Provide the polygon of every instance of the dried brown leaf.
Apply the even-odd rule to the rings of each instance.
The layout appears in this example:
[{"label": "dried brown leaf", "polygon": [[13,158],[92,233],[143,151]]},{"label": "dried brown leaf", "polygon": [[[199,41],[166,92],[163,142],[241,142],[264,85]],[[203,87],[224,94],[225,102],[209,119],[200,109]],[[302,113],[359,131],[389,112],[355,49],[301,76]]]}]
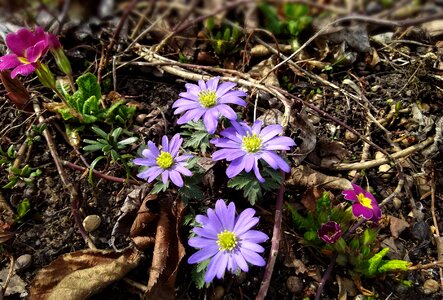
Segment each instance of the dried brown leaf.
[{"label": "dried brown leaf", "polygon": [[402,219],[397,218],[391,215],[389,216],[390,224],[390,229],[391,233],[394,238],[398,238],[401,233],[407,228],[409,227],[409,223],[406,221]]},{"label": "dried brown leaf", "polygon": [[56,300],[60,299],[81,300],[86,299],[112,283],[122,278],[131,270],[137,266],[140,260],[140,252],[134,249],[127,249],[121,252],[106,250],[83,250],[63,255],[55,260],[38,272],[31,284],[29,299],[38,300]]},{"label": "dried brown leaf", "polygon": [[[301,202],[307,210],[311,212],[315,212],[316,211],[317,199],[319,199],[322,195],[325,190],[322,188],[316,186],[312,186],[307,190],[305,192],[302,196],[301,198]],[[332,200],[333,196],[330,192],[330,200],[331,198]]]},{"label": "dried brown leaf", "polygon": [[149,236],[154,234],[149,234],[149,228],[155,229],[155,222],[154,222],[157,218],[159,214],[159,203],[157,200],[157,195],[148,194],[145,198],[140,206],[136,217],[132,225],[130,232],[130,237],[145,236]]},{"label": "dried brown leaf", "polygon": [[351,182],[344,178],[329,176],[319,172],[312,169],[307,166],[302,165],[297,167],[292,168],[290,177],[287,179],[286,184],[289,186],[302,186],[300,187],[321,186],[328,190],[344,190],[352,188]]},{"label": "dried brown leaf", "polygon": [[157,227],[156,238],[152,263],[147,286],[149,299],[175,299],[175,282],[179,264],[185,253],[185,249],[179,238],[179,228],[184,209],[184,204],[180,201],[172,201],[172,199],[162,199],[161,204],[161,209]]}]

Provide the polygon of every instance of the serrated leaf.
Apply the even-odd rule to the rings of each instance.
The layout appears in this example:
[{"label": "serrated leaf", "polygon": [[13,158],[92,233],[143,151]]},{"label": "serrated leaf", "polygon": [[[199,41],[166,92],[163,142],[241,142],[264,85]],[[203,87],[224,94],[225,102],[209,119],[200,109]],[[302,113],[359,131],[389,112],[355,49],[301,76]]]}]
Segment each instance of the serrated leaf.
[{"label": "serrated leaf", "polygon": [[381,250],[368,260],[368,265],[367,274],[368,276],[372,276],[376,275],[379,266],[384,256],[388,253],[389,249],[390,248],[384,248]]},{"label": "serrated leaf", "polygon": [[81,115],[93,115],[98,112],[99,108],[98,106],[98,102],[95,97],[96,96],[91,96],[84,102],[81,113],[83,114]]},{"label": "serrated leaf", "polygon": [[164,183],[161,181],[157,181],[154,185],[150,192],[150,194],[157,194],[161,192],[165,192],[168,189],[169,185],[169,181],[165,183]]}]

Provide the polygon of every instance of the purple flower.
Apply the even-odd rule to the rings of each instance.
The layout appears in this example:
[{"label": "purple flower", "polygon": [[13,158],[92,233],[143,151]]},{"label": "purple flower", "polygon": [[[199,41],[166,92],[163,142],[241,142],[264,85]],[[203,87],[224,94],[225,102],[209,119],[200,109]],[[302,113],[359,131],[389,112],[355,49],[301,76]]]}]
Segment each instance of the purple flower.
[{"label": "purple flower", "polygon": [[207,216],[201,215],[196,215],[196,221],[203,226],[192,229],[198,236],[190,239],[188,243],[191,247],[201,249],[188,258],[188,264],[198,263],[210,259],[205,278],[206,283],[211,282],[215,276],[222,278],[226,270],[234,273],[240,268],[243,272],[248,272],[249,268],[247,263],[258,266],[263,266],[266,264],[263,258],[258,254],[263,252],[264,248],[258,244],[268,240],[268,236],[262,232],[250,229],[258,223],[259,219],[254,216],[255,210],[251,208],[244,210],[239,216],[235,216],[235,205],[232,201],[227,207],[224,201],[220,199],[216,202],[215,211],[212,209],[207,209]]},{"label": "purple flower", "polygon": [[142,154],[144,158],[137,158],[133,160],[134,165],[147,166],[149,168],[136,175],[140,178],[145,179],[149,182],[151,182],[161,174],[162,176],[162,182],[166,184],[169,178],[178,187],[183,187],[183,180],[181,175],[187,176],[191,176],[192,174],[186,167],[186,160],[192,157],[192,155],[185,155],[177,156],[180,147],[183,141],[179,134],[175,134],[169,142],[167,136],[163,136],[162,141],[162,147],[161,151],[153,142],[149,141],[147,149],[143,150]]},{"label": "purple flower", "polygon": [[342,233],[342,232],[341,228],[339,224],[333,221],[329,221],[326,223],[322,224],[322,225],[318,231],[318,237],[325,242],[329,244],[333,244],[341,237]]},{"label": "purple flower", "polygon": [[37,27],[34,32],[24,28],[20,29],[15,33],[9,33],[6,37],[6,44],[12,53],[0,57],[0,71],[7,69],[13,69],[10,77],[14,78],[18,75],[22,75],[25,76],[31,74],[37,67],[39,59],[45,55],[51,46],[52,43],[50,41],[51,35],[43,30],[41,27]]},{"label": "purple flower", "polygon": [[197,121],[202,118],[208,132],[212,134],[215,132],[220,114],[231,120],[236,120],[237,116],[233,109],[226,104],[236,104],[242,106],[246,106],[246,102],[239,97],[245,97],[247,93],[237,90],[231,90],[237,85],[232,82],[226,82],[219,85],[219,77],[215,77],[207,81],[199,80],[198,85],[194,84],[186,84],[187,91],[179,94],[180,98],[174,102],[172,107],[175,108],[174,114],[185,112],[177,121],[178,124],[185,124],[192,120]]},{"label": "purple flower", "polygon": [[227,176],[230,178],[234,177],[244,170],[248,173],[253,169],[256,177],[261,182],[266,181],[261,175],[258,166],[258,160],[263,159],[274,169],[280,169],[286,172],[290,171],[289,165],[279,155],[275,153],[275,150],[288,150],[296,144],[291,138],[283,136],[277,136],[283,132],[282,126],[278,125],[269,125],[262,129],[262,122],[257,120],[253,124],[252,128],[243,122],[232,121],[233,126],[222,131],[220,134],[223,138],[216,138],[209,141],[217,147],[223,149],[215,151],[212,156],[213,161],[224,159],[231,162],[226,171]]},{"label": "purple flower", "polygon": [[353,202],[352,207],[352,212],[355,217],[362,217],[367,220],[371,220],[377,222],[381,216],[381,211],[376,200],[373,195],[362,188],[356,184],[352,184],[353,188],[352,190],[345,190],[341,193],[344,195],[344,198]]}]

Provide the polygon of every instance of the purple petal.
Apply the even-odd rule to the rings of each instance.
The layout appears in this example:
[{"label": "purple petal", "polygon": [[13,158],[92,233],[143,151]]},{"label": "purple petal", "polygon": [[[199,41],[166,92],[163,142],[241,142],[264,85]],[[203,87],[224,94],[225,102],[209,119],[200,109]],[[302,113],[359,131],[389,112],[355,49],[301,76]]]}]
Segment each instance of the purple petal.
[{"label": "purple petal", "polygon": [[8,47],[11,51],[19,56],[24,57],[25,50],[31,46],[33,46],[34,40],[34,39],[33,35],[31,31],[25,28],[22,28],[15,33],[11,33],[7,34],[6,39],[6,43]]},{"label": "purple petal", "polygon": [[200,89],[200,91],[207,90],[207,86],[205,81],[201,79],[198,81],[198,85]]},{"label": "purple petal", "polygon": [[156,166],[156,162],[151,159],[141,158],[136,158],[132,160],[135,165],[144,166],[150,166],[148,167]]},{"label": "purple petal", "polygon": [[274,169],[280,169],[287,173],[290,172],[290,167],[285,160],[278,155],[274,152],[270,151],[264,151],[259,155]]},{"label": "purple petal", "polygon": [[169,177],[174,184],[179,187],[183,187],[184,182],[179,172],[175,171],[176,170],[171,170],[169,173]]},{"label": "purple petal", "polygon": [[232,161],[236,159],[245,155],[247,154],[243,150],[237,149],[222,149],[214,152],[212,156],[212,160],[215,161],[223,159],[225,159],[228,161]]},{"label": "purple petal", "polygon": [[245,167],[245,156],[242,156],[232,161],[226,170],[226,175],[229,177],[227,178],[232,178],[239,174]]},{"label": "purple petal", "polygon": [[20,65],[15,68],[11,73],[11,78],[15,78],[18,75],[26,76],[30,74],[35,71],[35,66],[32,64],[28,64],[24,65]]},{"label": "purple petal", "polygon": [[44,55],[48,45],[46,41],[41,41],[39,42],[33,46],[28,48],[25,53],[26,57],[29,62],[37,62],[40,57]]},{"label": "purple petal", "polygon": [[240,248],[240,250],[246,261],[254,265],[258,266],[262,266],[266,265],[266,263],[264,259],[259,255],[255,252],[244,248]]},{"label": "purple petal", "polygon": [[214,229],[213,224],[210,225],[212,226],[207,225],[203,228],[201,228],[197,227],[193,229],[193,232],[202,237],[204,237],[210,239],[217,240],[217,234],[224,230],[220,230],[220,231]]},{"label": "purple petal", "polygon": [[194,103],[200,104],[199,101],[198,93],[196,94],[187,92],[183,92],[179,94],[179,96],[180,98],[174,102],[173,107],[174,108],[179,106],[186,105]]},{"label": "purple petal", "polygon": [[248,126],[243,122],[240,123],[236,121],[231,121],[231,123],[235,129],[237,133],[241,136],[245,136],[251,131],[249,126]]},{"label": "purple petal", "polygon": [[254,155],[246,154],[244,158],[245,162],[245,167],[244,165],[245,172],[249,173],[252,169],[254,165],[256,162],[255,156]]},{"label": "purple petal", "polygon": [[373,210],[364,206],[359,203],[356,203],[352,205],[352,211],[354,216],[358,217],[362,217],[368,220],[372,218],[374,214]]},{"label": "purple petal", "polygon": [[226,270],[229,257],[229,255],[225,253],[220,251],[220,256],[216,258],[215,256],[214,259],[214,264],[217,264],[217,278],[221,279],[224,275]]},{"label": "purple petal", "polygon": [[228,139],[223,139],[225,140],[229,139],[240,144],[242,143],[242,139],[241,138],[234,127],[230,127],[220,132],[220,135]]},{"label": "purple petal", "polygon": [[239,235],[239,238],[245,241],[251,241],[249,242],[259,243],[267,241],[269,238],[266,234],[260,231],[254,230],[249,230]]},{"label": "purple petal", "polygon": [[162,151],[166,152],[170,152],[169,149],[169,140],[167,136],[165,134],[162,138]]},{"label": "purple petal", "polygon": [[233,109],[227,105],[223,104],[220,104],[216,106],[217,109],[220,114],[231,120],[236,120],[237,118],[237,116]]},{"label": "purple petal", "polygon": [[216,76],[218,77],[215,77],[207,81],[206,84],[208,90],[215,91],[217,90],[217,88],[220,77]]},{"label": "purple petal", "polygon": [[265,183],[265,179],[261,176],[258,166],[258,163],[255,163],[253,169],[254,169],[254,173],[256,177],[259,181],[263,183],[264,181]]},{"label": "purple petal", "polygon": [[222,225],[218,217],[213,209],[209,208],[207,211],[207,215],[209,219],[210,223],[218,233],[222,232],[225,228]]},{"label": "purple petal", "polygon": [[152,154],[155,158],[160,154],[160,150],[158,148],[152,141],[148,141],[148,148],[151,152]]},{"label": "purple petal", "polygon": [[251,130],[253,134],[259,135],[260,133],[263,122],[259,120],[256,120],[252,126]]},{"label": "purple petal", "polygon": [[230,82],[224,82],[219,85],[216,91],[216,94],[218,98],[222,98],[226,93],[236,86],[236,83]]},{"label": "purple petal", "polygon": [[181,166],[177,166],[173,169],[176,171],[186,176],[192,176],[192,172],[186,168]]},{"label": "purple petal", "polygon": [[177,120],[177,124],[179,124],[179,125],[187,123],[192,120],[195,121],[197,121],[200,117],[208,111],[204,108],[196,108],[194,109],[190,109]]},{"label": "purple petal", "polygon": [[237,150],[241,148],[242,146],[241,144],[231,140],[223,139],[217,138],[219,139],[212,139],[211,141],[216,147],[221,148],[237,149]]},{"label": "purple petal", "polygon": [[227,230],[232,231],[233,227],[234,227],[235,215],[235,206],[233,202],[230,203],[228,208],[226,205],[224,201],[220,199],[216,202],[215,209],[217,215],[224,229]]},{"label": "purple petal", "polygon": [[242,106],[246,106],[246,102],[240,97],[245,97],[248,95],[244,92],[239,90],[233,90],[229,91],[221,97],[219,103],[228,104],[236,104]]},{"label": "purple petal", "polygon": [[205,247],[200,250],[189,257],[188,262],[190,264],[198,263],[203,261],[213,256],[218,252],[219,252],[219,246],[216,244],[215,244],[208,247]]},{"label": "purple petal", "polygon": [[190,239],[189,240],[188,242],[189,246],[200,249],[213,246],[213,245],[217,245],[216,240],[199,237],[194,237]]},{"label": "purple petal", "polygon": [[263,142],[265,142],[274,137],[282,133],[283,129],[281,125],[271,125],[267,126],[260,132]]},{"label": "purple petal", "polygon": [[169,178],[169,173],[171,173],[167,170],[164,170],[162,173],[162,181],[165,185],[167,183]]},{"label": "purple petal", "polygon": [[[205,275],[205,281],[206,283],[210,283],[214,278],[218,272],[220,267],[221,267],[220,262],[220,258],[223,254],[222,252],[218,252],[211,260],[208,266],[207,271]],[[226,266],[223,267],[226,268]]]},{"label": "purple petal", "polygon": [[254,226],[258,222],[258,218],[252,216],[256,215],[255,214],[255,210],[251,208],[247,208],[242,212],[241,213],[237,218],[233,231],[237,236],[240,236]]},{"label": "purple petal", "polygon": [[352,201],[354,202],[358,202],[357,194],[356,194],[354,190],[346,190],[342,191],[342,194],[346,200]]},{"label": "purple petal", "polygon": [[215,109],[210,109],[204,114],[203,119],[203,121],[208,132],[208,133],[212,134],[215,133],[216,127],[217,129],[218,119],[218,111]]},{"label": "purple petal", "polygon": [[198,103],[193,103],[189,104],[183,105],[175,109],[174,114],[179,114],[186,111],[193,109],[201,108],[201,105]]},{"label": "purple petal", "polygon": [[239,267],[240,267],[242,271],[247,272],[249,271],[249,268],[247,263],[240,251],[235,251],[237,252],[233,253],[233,258],[236,262]]},{"label": "purple petal", "polygon": [[172,157],[176,157],[176,156],[183,141],[183,139],[179,136],[181,135],[177,133],[172,137],[170,142],[169,145],[169,153],[170,153]]},{"label": "purple petal", "polygon": [[9,69],[14,68],[21,64],[22,64],[18,59],[17,55],[15,54],[8,54],[1,57],[0,58],[0,71],[2,71],[6,69]]},{"label": "purple petal", "polygon": [[[295,144],[294,140],[288,137],[282,136],[277,136],[279,137],[275,137],[265,142],[264,143],[264,148],[267,149],[270,147],[274,146],[273,149],[268,149],[271,150],[289,150],[289,147],[295,146]],[[281,146],[279,147],[274,147],[276,146]]]},{"label": "purple petal", "polygon": [[198,95],[200,91],[200,89],[198,85],[190,83],[186,83],[188,84],[185,84],[185,88],[187,89],[187,92],[192,94],[196,96],[198,96]]},{"label": "purple petal", "polygon": [[258,253],[264,252],[265,249],[261,246],[256,243],[251,242],[247,241],[242,241],[241,244],[240,248],[242,248],[250,250],[256,252],[260,252]]}]

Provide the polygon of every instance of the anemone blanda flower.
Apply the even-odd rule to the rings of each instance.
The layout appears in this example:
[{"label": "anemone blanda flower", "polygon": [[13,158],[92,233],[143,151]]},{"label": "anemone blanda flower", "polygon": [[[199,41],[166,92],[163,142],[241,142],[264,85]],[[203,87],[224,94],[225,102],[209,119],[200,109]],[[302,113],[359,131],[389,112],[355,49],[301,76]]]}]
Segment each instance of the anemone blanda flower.
[{"label": "anemone blanda flower", "polygon": [[178,187],[183,187],[183,182],[182,175],[187,176],[191,176],[192,174],[186,167],[186,160],[192,157],[194,155],[185,155],[177,156],[180,147],[183,141],[179,134],[175,134],[169,142],[167,136],[163,136],[162,141],[162,146],[161,150],[151,141],[148,142],[148,148],[142,151],[143,158],[137,158],[133,160],[134,165],[146,166],[149,168],[136,175],[140,178],[145,179],[149,182],[151,182],[161,174],[162,182],[166,184],[169,179]]},{"label": "anemone blanda flower", "polygon": [[207,211],[207,215],[197,215],[195,220],[203,226],[192,229],[198,235],[188,240],[189,245],[200,250],[189,257],[188,263],[192,264],[201,262],[210,259],[205,276],[205,282],[210,283],[216,275],[218,278],[222,278],[226,270],[235,273],[239,268],[246,273],[249,270],[248,263],[258,266],[263,266],[266,264],[264,260],[258,253],[262,253],[265,249],[258,244],[268,240],[268,236],[260,231],[250,229],[258,223],[259,219],[254,216],[255,210],[251,208],[245,209],[239,216],[235,216],[236,210],[233,201],[227,207],[224,201],[220,199],[216,202],[215,211],[210,208]]},{"label": "anemone blanda flower", "polygon": [[175,108],[174,114],[178,114],[185,112],[177,121],[178,124],[184,124],[190,121],[198,121],[201,117],[208,132],[212,134],[215,132],[220,114],[231,120],[236,120],[237,116],[233,109],[226,104],[236,104],[242,106],[246,106],[246,102],[240,97],[245,97],[247,93],[237,90],[231,90],[237,85],[232,82],[226,82],[219,84],[219,77],[215,77],[207,81],[199,80],[198,85],[187,83],[185,86],[188,90],[179,94],[179,99],[174,102],[172,107]]},{"label": "anemone blanda flower", "polygon": [[341,237],[342,233],[342,232],[341,228],[339,224],[333,221],[329,221],[326,223],[322,224],[322,225],[318,231],[318,237],[325,242],[329,244],[332,244],[336,242]]},{"label": "anemone blanda flower", "polygon": [[381,211],[379,206],[376,200],[373,195],[356,184],[352,184],[353,190],[344,190],[342,193],[345,199],[353,202],[352,207],[352,212],[355,217],[362,217],[367,220],[371,220],[377,222],[381,216]]},{"label": "anemone blanda flower", "polygon": [[21,75],[25,76],[30,74],[35,71],[39,60],[47,53],[52,44],[50,40],[52,35],[44,31],[41,27],[37,27],[34,31],[24,28],[19,29],[16,33],[8,33],[5,40],[7,46],[12,53],[0,57],[0,71],[7,69],[13,69],[10,76],[14,79],[17,75]]},{"label": "anemone blanda flower", "polygon": [[219,134],[223,137],[213,139],[209,141],[219,148],[224,148],[214,152],[212,156],[213,161],[224,159],[231,162],[226,171],[227,176],[230,178],[234,177],[244,170],[248,173],[252,170],[254,170],[255,175],[260,182],[266,181],[260,174],[258,163],[259,159],[263,159],[274,169],[280,169],[286,172],[290,172],[290,166],[274,151],[279,150],[288,150],[296,144],[291,138],[283,136],[277,136],[283,132],[282,126],[278,125],[269,125],[262,129],[262,122],[257,119],[251,127],[242,122],[231,121],[233,126],[224,130]]}]

